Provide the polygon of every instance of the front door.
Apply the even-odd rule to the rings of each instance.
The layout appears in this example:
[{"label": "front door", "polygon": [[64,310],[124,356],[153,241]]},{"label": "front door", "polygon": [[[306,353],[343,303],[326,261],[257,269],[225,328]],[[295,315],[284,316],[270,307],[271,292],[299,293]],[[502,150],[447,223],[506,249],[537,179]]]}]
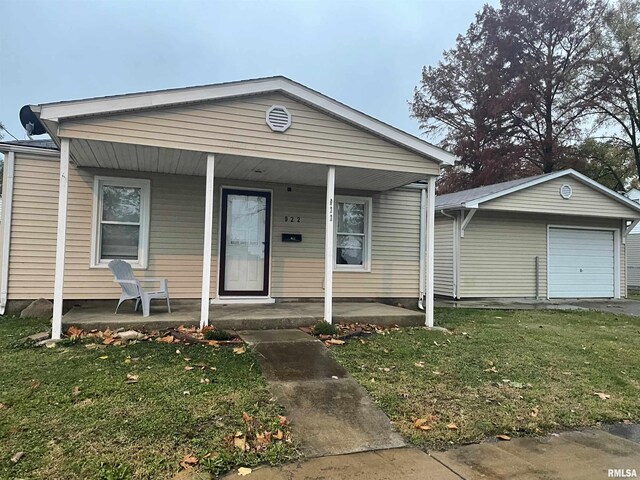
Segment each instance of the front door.
[{"label": "front door", "polygon": [[222,193],[221,234],[221,257],[219,291],[219,296],[268,296],[269,276],[270,227],[271,217],[271,192],[231,189],[223,189]]}]

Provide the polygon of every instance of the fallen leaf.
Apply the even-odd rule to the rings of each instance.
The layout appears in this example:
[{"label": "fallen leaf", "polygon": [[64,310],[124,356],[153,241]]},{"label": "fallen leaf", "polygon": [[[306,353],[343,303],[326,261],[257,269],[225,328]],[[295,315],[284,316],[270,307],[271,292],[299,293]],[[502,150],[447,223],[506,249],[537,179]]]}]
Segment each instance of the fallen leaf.
[{"label": "fallen leaf", "polygon": [[520,389],[524,388],[524,384],[520,382],[511,382],[511,386],[514,388]]},{"label": "fallen leaf", "polygon": [[419,368],[423,368],[425,367],[425,363],[424,361],[420,361],[415,363],[414,362],[414,367],[415,366]]},{"label": "fallen leaf", "polygon": [[447,428],[451,430],[457,430],[459,429],[457,425],[455,423],[451,423],[447,425]]},{"label": "fallen leaf", "polygon": [[594,392],[594,395],[598,396],[600,399],[605,400],[610,399],[610,395],[602,392]]},{"label": "fallen leaf", "polygon": [[284,426],[288,424],[288,421],[286,417],[281,415],[278,415],[278,418],[280,422],[281,426]]},{"label": "fallen leaf", "polygon": [[7,409],[8,408],[6,404],[2,403],[0,403],[0,410],[5,409]]},{"label": "fallen leaf", "polygon": [[131,374],[127,374],[127,377],[125,383],[129,384],[136,383],[138,382],[139,376],[137,375]]},{"label": "fallen leaf", "polygon": [[84,333],[82,328],[81,330],[80,328],[73,326],[72,326],[67,329],[67,335],[70,337],[79,337]]},{"label": "fallen leaf", "polygon": [[238,469],[238,475],[241,476],[246,476],[252,473],[252,469],[250,468],[245,467],[241,467],[239,468]]},{"label": "fallen leaf", "polygon": [[166,336],[157,338],[156,340],[157,342],[166,343],[170,344],[174,342],[174,337],[170,335],[168,335]]},{"label": "fallen leaf", "polygon": [[105,345],[109,345],[114,343],[115,341],[116,340],[112,337],[105,337],[102,343]]},{"label": "fallen leaf", "polygon": [[40,387],[41,383],[35,380],[32,380],[31,384],[31,388],[34,390],[38,389]]},{"label": "fallen leaf", "polygon": [[246,348],[243,346],[239,346],[241,347],[234,347],[233,349],[233,353],[237,355],[243,354],[246,352]]},{"label": "fallen leaf", "polygon": [[511,439],[511,437],[505,434],[500,434],[496,435],[496,438],[503,441],[510,441]]},{"label": "fallen leaf", "polygon": [[282,430],[278,429],[275,435],[275,438],[278,440],[282,440],[284,438],[284,434]]},{"label": "fallen leaf", "polygon": [[530,415],[531,417],[536,418],[538,416],[539,412],[539,411],[538,407],[534,407],[531,412]]},{"label": "fallen leaf", "polygon": [[346,343],[344,342],[346,341],[333,338],[328,339],[325,343],[333,345],[342,345]]},{"label": "fallen leaf", "polygon": [[185,455],[183,459],[180,463],[180,466],[184,469],[192,468],[193,466],[194,465],[198,463],[198,459],[195,456],[191,455]]},{"label": "fallen leaf", "polygon": [[24,452],[23,451],[19,451],[10,458],[12,459],[10,459],[12,463],[16,463],[24,456]]},{"label": "fallen leaf", "polygon": [[99,359],[104,360],[110,358],[107,356],[103,356],[99,357]]},{"label": "fallen leaf", "polygon": [[192,366],[186,366],[183,368],[187,371],[190,371],[194,369],[194,367]]},{"label": "fallen leaf", "polygon": [[415,428],[426,431],[432,429],[431,425],[427,425],[428,419],[424,418],[420,418],[415,420],[414,424]]},{"label": "fallen leaf", "polygon": [[244,452],[246,449],[246,438],[243,436],[235,436],[233,441],[234,447]]},{"label": "fallen leaf", "polygon": [[243,413],[243,419],[246,424],[250,423],[253,421],[253,417],[251,417],[248,413],[244,412]]},{"label": "fallen leaf", "polygon": [[79,387],[78,386],[74,386],[73,391],[73,396],[78,396],[80,393],[81,392]]},{"label": "fallen leaf", "polygon": [[498,371],[495,366],[491,366],[490,368],[484,370],[485,372],[498,373]]}]

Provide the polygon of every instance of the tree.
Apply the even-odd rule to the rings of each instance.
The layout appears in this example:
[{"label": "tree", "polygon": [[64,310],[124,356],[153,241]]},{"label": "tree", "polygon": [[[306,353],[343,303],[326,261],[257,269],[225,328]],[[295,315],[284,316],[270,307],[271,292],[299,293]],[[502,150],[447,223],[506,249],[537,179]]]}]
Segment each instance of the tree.
[{"label": "tree", "polygon": [[504,138],[509,135],[508,122],[509,118],[503,104],[506,74],[495,54],[489,47],[489,32],[486,27],[497,12],[491,7],[485,6],[470,26],[465,35],[459,35],[454,48],[444,52],[442,60],[435,66],[423,67],[421,85],[415,89],[411,104],[412,116],[420,122],[421,129],[430,137],[443,136],[440,144],[457,155],[461,159],[453,166],[448,168],[439,180],[438,191],[442,193],[501,181],[519,175],[522,167],[514,148]]},{"label": "tree", "polygon": [[487,184],[576,165],[575,148],[580,138],[582,123],[591,110],[594,98],[600,92],[591,88],[587,81],[591,70],[591,51],[597,38],[604,5],[601,0],[502,0],[499,10],[486,5],[465,34],[458,37],[455,48],[444,53],[443,60],[435,67],[426,67],[412,103],[412,115],[420,121],[421,129],[430,136],[444,134],[441,144],[461,157],[458,165],[448,170],[440,184],[440,192]]},{"label": "tree", "polygon": [[620,0],[606,12],[604,32],[597,45],[595,63],[595,73],[592,87],[603,92],[596,98],[595,105],[600,115],[601,125],[605,128],[617,127],[612,136],[618,139],[633,155],[636,173],[640,176],[640,0]]},{"label": "tree", "polygon": [[636,171],[636,167],[633,155],[627,147],[614,140],[604,142],[593,139],[587,139],[576,149],[577,169],[591,178],[615,191],[622,192],[626,191],[631,187],[639,187]]}]

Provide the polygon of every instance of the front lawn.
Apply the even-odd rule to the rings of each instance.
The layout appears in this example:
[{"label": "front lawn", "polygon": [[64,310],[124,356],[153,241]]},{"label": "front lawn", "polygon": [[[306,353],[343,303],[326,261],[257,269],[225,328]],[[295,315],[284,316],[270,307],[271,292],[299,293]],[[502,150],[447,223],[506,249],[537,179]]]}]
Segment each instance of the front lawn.
[{"label": "front lawn", "polygon": [[445,448],[452,445],[479,441],[486,437],[501,434],[516,436],[625,420],[640,421],[640,318],[591,312],[469,310],[465,309],[436,309],[436,323],[453,331],[452,335],[420,328],[409,328],[352,342],[332,349],[335,356],[377,401],[403,434],[413,443],[424,448]]},{"label": "front lawn", "polygon": [[[198,460],[196,467],[215,473],[240,465],[249,466],[262,462],[279,463],[295,457],[296,451],[291,443],[275,440],[281,428],[280,407],[271,399],[252,351],[236,354],[230,347],[192,346],[145,341],[125,346],[97,346],[89,339],[78,342],[65,341],[53,348],[34,348],[23,345],[18,339],[46,328],[47,322],[0,318],[0,478],[83,479],[145,479],[170,478],[184,466],[188,467]],[[241,451],[249,423],[256,434],[273,431],[273,441],[263,441],[260,453]],[[25,452],[16,462],[10,460],[19,452]],[[254,420],[242,416],[246,411]]]}]

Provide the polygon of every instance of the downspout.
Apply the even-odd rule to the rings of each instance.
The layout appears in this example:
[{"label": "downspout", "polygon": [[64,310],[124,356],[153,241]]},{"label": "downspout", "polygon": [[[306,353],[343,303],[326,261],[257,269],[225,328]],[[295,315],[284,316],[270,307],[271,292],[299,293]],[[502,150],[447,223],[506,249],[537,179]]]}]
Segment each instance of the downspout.
[{"label": "downspout", "polygon": [[424,303],[425,293],[426,295],[425,288],[426,283],[425,279],[426,271],[425,239],[426,235],[426,213],[427,193],[425,188],[421,188],[420,218],[419,257],[419,292],[418,307],[421,311],[425,309]]},{"label": "downspout", "polygon": [[457,217],[453,215],[447,214],[444,210],[440,210],[440,213],[446,217],[451,218],[453,222],[453,236],[452,240],[453,244],[453,257],[452,268],[453,298],[457,300],[457,284],[458,280],[457,277],[458,269],[459,247],[459,240],[457,232]]},{"label": "downspout", "polygon": [[6,154],[4,169],[5,169],[5,175],[3,188],[2,215],[2,253],[0,271],[0,315],[4,315],[6,308],[8,293],[9,255],[10,251],[11,231],[12,207],[13,186],[14,178],[15,153],[11,151]]}]

